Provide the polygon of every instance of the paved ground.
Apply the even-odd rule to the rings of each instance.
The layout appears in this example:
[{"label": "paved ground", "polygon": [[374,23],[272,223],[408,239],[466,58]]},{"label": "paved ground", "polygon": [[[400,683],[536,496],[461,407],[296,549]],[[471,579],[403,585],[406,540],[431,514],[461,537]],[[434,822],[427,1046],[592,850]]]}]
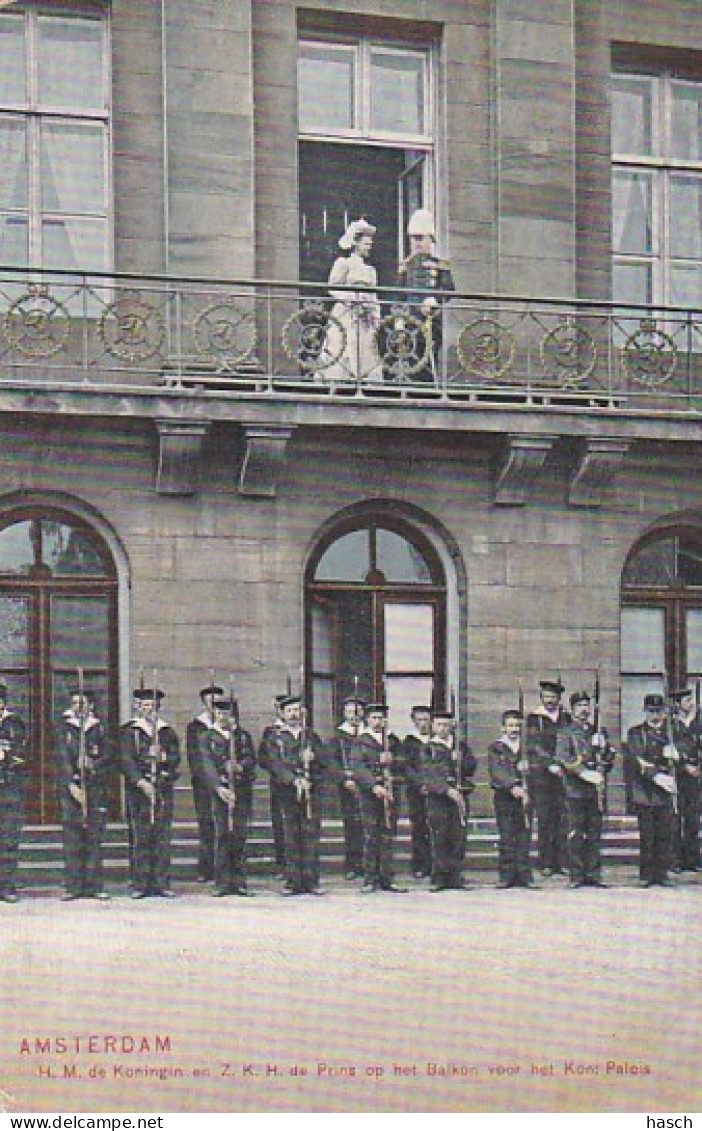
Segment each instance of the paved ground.
[{"label": "paved ground", "polygon": [[414,883],[410,894],[362,896],[343,880],[329,884],[325,898],[282,899],[273,886],[259,886],[257,899],[214,900],[193,885],[174,900],[129,901],[121,892],[109,904],[57,902],[56,892],[30,891],[17,906],[1,904],[0,983],[4,1014],[0,1039],[0,1099],[8,1111],[119,1112],[449,1112],[604,1111],[692,1113],[702,1110],[699,1005],[701,974],[702,880],[683,876],[678,890],[639,890],[632,869],[621,869],[611,890],[568,891],[561,879],[546,880],[540,892],[494,890],[494,874],[476,875],[472,892],[431,894]]}]

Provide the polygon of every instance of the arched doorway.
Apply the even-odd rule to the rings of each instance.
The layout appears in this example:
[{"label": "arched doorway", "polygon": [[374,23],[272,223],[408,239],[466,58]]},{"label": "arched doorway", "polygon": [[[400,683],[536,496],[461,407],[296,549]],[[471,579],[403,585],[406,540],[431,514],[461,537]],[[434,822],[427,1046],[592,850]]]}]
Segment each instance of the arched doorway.
[{"label": "arched doorway", "polygon": [[641,719],[643,696],[649,692],[665,693],[684,683],[702,679],[702,531],[692,526],[679,525],[657,530],[648,534],[635,545],[629,555],[622,574],[621,676],[622,692],[622,731]]},{"label": "arched doorway", "polygon": [[364,698],[386,699],[390,712],[390,726],[407,729],[411,705],[420,702],[442,702],[446,695],[446,579],[440,559],[427,537],[414,526],[381,513],[345,519],[321,540],[311,557],[306,576],[306,693],[311,699],[317,729],[330,729],[338,717],[341,700],[356,689]]},{"label": "arched doorway", "polygon": [[50,823],[58,819],[53,733],[63,711],[68,705],[69,687],[76,682],[78,669],[82,669],[86,686],[94,692],[98,710],[112,727],[117,723],[117,577],[110,553],[96,532],[76,516],[57,508],[27,507],[13,509],[0,517],[0,631],[4,644],[0,665],[0,677],[7,685],[10,706],[21,714],[28,724],[30,773],[27,818],[32,823]]}]

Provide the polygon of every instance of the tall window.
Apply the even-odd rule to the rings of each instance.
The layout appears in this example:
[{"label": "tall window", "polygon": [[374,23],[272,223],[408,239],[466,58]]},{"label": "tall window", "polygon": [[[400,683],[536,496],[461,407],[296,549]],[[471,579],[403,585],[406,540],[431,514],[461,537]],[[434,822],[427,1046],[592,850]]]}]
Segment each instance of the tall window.
[{"label": "tall window", "polygon": [[107,43],[106,22],[98,17],[28,11],[23,13],[0,12],[0,262],[7,265],[102,271],[109,268],[108,184],[109,140]]},{"label": "tall window", "polygon": [[702,83],[664,74],[615,73],[612,82],[613,216],[614,298],[616,302],[699,308],[702,304]]},{"label": "tall window", "polygon": [[116,639],[117,583],[114,565],[108,551],[94,531],[63,511],[29,509],[14,511],[0,520],[0,636],[3,642],[0,679],[8,685],[10,705],[21,713],[28,725],[31,777],[28,804],[30,819],[42,822],[57,820],[56,769],[53,735],[62,713],[69,704],[70,687],[77,683],[78,669],[82,669],[86,686],[93,690],[101,717],[116,724],[117,650]]},{"label": "tall window", "polygon": [[445,695],[446,633],[446,585],[444,573],[433,546],[416,530],[381,516],[373,520],[357,520],[339,528],[317,548],[307,573],[307,663],[308,689],[313,695],[315,724],[325,731],[333,726],[343,698],[356,690],[365,699],[385,699],[390,710],[390,722],[397,730],[408,729],[411,705],[442,700]]},{"label": "tall window", "polygon": [[647,537],[633,549],[626,564],[622,579],[622,721],[623,729],[641,720],[643,696],[649,692],[665,693],[689,681],[702,680],[702,537],[695,529],[677,528]]},{"label": "tall window", "polygon": [[418,207],[433,207],[434,107],[431,48],[367,38],[314,38],[301,37],[298,52],[298,118],[300,145],[300,237],[302,278],[321,282],[338,252],[337,241],[349,222],[363,215],[377,226],[373,256],[381,285],[395,284],[398,258],[405,253],[404,238],[407,218]]}]

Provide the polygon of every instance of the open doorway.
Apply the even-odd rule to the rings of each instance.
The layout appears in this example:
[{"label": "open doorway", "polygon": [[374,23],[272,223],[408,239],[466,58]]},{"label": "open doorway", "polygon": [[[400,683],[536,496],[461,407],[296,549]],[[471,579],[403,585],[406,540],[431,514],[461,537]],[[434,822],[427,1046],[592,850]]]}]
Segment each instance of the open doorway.
[{"label": "open doorway", "polygon": [[377,270],[379,286],[395,286],[399,258],[404,252],[404,232],[408,215],[423,204],[426,154],[414,150],[376,146],[340,144],[312,141],[300,141],[299,154],[300,278],[308,282],[326,282],[331,266],[340,253],[338,241],[350,222],[363,216],[377,228],[371,259]]}]

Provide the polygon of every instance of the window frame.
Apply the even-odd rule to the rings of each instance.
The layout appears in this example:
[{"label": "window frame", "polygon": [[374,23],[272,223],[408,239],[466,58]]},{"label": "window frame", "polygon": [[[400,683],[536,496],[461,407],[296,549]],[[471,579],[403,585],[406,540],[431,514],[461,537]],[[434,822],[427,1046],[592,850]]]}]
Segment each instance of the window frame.
[{"label": "window frame", "polygon": [[[298,37],[298,64],[297,79],[299,92],[300,76],[299,65],[301,49],[306,46],[318,49],[336,49],[354,53],[354,126],[349,129],[333,127],[308,127],[300,120],[298,95],[298,137],[300,141],[317,140],[334,140],[423,150],[430,154],[434,153],[436,134],[434,84],[434,49],[429,45],[422,47],[405,45],[396,41],[373,37],[320,36],[303,34]],[[372,67],[374,54],[420,59],[422,63],[422,98],[425,128],[423,132],[378,130],[372,127]]]},{"label": "window frame", "polygon": [[687,305],[672,302],[673,274],[676,265],[696,265],[702,286],[702,248],[698,257],[686,259],[672,254],[673,241],[671,196],[674,177],[689,173],[700,179],[700,191],[702,195],[702,154],[697,161],[673,156],[673,136],[672,132],[674,93],[676,87],[684,86],[696,88],[702,97],[702,76],[699,80],[678,76],[672,68],[637,70],[623,65],[614,67],[611,76],[611,99],[613,116],[617,80],[648,82],[650,89],[651,123],[651,153],[619,152],[614,149],[615,129],[611,131],[611,167],[612,187],[617,172],[651,174],[651,250],[649,254],[620,252],[612,244],[613,282],[613,298],[622,307],[637,304],[616,293],[616,272],[618,266],[648,266],[651,272],[650,293],[644,305],[671,306],[686,310],[698,307],[700,302]]},{"label": "window frame", "polygon": [[[50,10],[39,6],[28,8],[22,12],[0,12],[0,20],[12,19],[23,22],[26,77],[26,98],[24,102],[8,100],[0,105],[0,119],[20,121],[25,125],[27,184],[27,208],[9,207],[2,209],[2,217],[14,216],[26,218],[27,228],[27,262],[20,266],[47,267],[44,228],[52,223],[69,223],[73,221],[103,222],[104,234],[100,248],[102,261],[96,270],[110,272],[114,262],[114,217],[111,94],[110,16],[109,10],[88,5]],[[100,70],[103,88],[102,106],[79,109],[59,103],[42,102],[39,97],[39,20],[89,20],[100,28]],[[43,127],[47,125],[69,125],[77,123],[101,127],[102,206],[99,210],[69,211],[56,208],[43,208],[42,147]],[[48,269],[71,269],[74,264],[52,263]],[[76,275],[86,270],[86,265],[80,263],[75,267]]]}]

